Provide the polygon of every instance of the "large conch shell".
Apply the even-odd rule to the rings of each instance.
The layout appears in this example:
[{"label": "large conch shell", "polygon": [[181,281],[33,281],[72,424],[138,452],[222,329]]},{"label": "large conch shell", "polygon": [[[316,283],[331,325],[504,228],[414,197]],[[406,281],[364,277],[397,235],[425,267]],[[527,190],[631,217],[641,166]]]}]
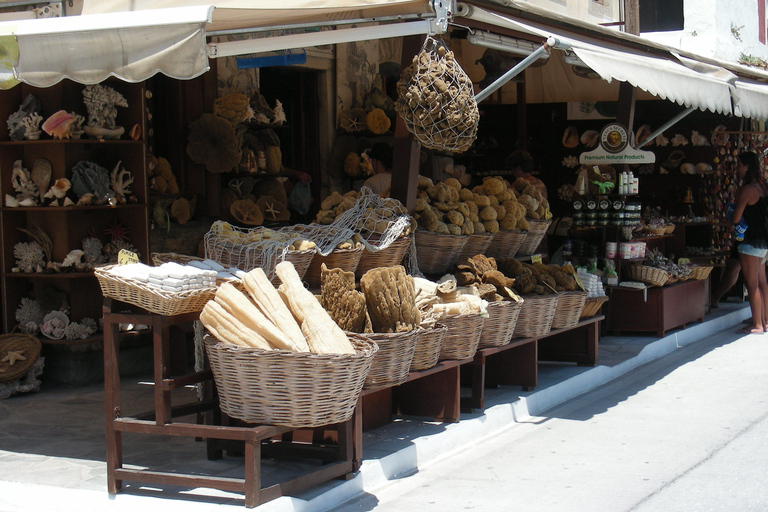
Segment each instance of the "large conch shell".
[{"label": "large conch shell", "polygon": [[599,132],[595,130],[587,130],[581,135],[580,140],[583,145],[590,149],[596,147],[599,139]]},{"label": "large conch shell", "polygon": [[44,132],[56,139],[66,139],[71,138],[72,126],[75,121],[75,117],[64,110],[60,110],[48,118],[41,127]]},{"label": "large conch shell", "polygon": [[[638,128],[635,138],[636,145],[639,146],[646,140],[651,133],[650,127],[647,123]],[[650,144],[654,142],[652,139],[648,144]]]},{"label": "large conch shell", "polygon": [[71,188],[71,184],[69,180],[65,178],[59,178],[54,184],[49,191],[45,194],[44,198],[53,198],[60,199],[64,197],[67,191]]}]

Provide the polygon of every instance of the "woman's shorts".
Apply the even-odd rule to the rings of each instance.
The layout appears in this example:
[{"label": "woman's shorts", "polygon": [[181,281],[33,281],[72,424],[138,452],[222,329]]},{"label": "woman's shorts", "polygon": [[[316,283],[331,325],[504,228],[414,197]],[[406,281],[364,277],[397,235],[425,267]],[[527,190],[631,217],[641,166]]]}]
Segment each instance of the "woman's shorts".
[{"label": "woman's shorts", "polygon": [[765,261],[768,254],[768,249],[763,249],[757,248],[745,243],[741,243],[738,247],[739,253],[756,257],[761,259]]}]

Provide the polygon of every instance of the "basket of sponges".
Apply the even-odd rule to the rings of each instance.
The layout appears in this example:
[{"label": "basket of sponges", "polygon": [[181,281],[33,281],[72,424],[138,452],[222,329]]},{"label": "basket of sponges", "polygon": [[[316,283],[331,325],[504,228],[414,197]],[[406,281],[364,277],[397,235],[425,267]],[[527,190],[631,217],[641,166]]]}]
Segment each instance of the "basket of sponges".
[{"label": "basket of sponges", "polygon": [[214,298],[203,309],[199,318],[207,331],[205,346],[220,398],[221,410],[230,416],[250,423],[309,428],[339,423],[350,419],[378,349],[377,344],[364,335],[345,332],[327,313],[318,299],[304,287],[299,275],[291,262],[280,262],[274,268],[282,283],[283,299],[261,268],[252,269],[244,278],[245,294],[227,283],[219,287]]}]

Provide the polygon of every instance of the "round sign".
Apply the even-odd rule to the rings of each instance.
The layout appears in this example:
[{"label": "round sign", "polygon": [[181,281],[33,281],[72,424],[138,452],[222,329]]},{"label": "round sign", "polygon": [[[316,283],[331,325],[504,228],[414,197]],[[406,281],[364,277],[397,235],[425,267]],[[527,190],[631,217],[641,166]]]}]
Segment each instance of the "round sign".
[{"label": "round sign", "polygon": [[622,125],[613,123],[615,124],[610,124],[603,128],[600,139],[600,143],[604,150],[610,153],[618,153],[626,148],[628,141],[628,136],[626,130]]}]

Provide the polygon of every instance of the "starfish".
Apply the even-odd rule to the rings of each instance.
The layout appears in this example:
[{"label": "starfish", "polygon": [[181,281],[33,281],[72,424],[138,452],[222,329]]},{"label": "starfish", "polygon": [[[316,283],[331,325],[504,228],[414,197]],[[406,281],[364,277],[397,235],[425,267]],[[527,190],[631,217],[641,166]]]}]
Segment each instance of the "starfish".
[{"label": "starfish", "polygon": [[21,350],[13,351],[9,350],[7,354],[0,362],[8,362],[9,366],[13,366],[17,360],[27,360],[22,354],[25,350]]},{"label": "starfish", "polygon": [[265,202],[266,206],[265,208],[266,212],[272,215],[272,219],[275,220],[277,219],[277,215],[280,211],[274,208],[274,203]]}]

